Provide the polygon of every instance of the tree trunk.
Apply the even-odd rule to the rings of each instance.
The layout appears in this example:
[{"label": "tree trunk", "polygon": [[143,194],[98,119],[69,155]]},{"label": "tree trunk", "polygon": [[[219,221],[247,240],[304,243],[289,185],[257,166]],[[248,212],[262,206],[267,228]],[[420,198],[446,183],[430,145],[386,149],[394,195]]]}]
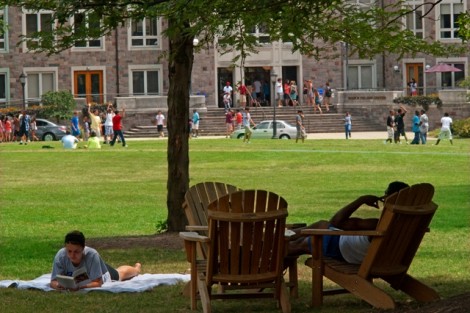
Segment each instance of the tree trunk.
[{"label": "tree trunk", "polygon": [[[169,41],[170,46],[169,65],[168,117],[167,118],[168,140],[167,159],[168,157],[167,203],[168,215],[167,222],[169,231],[183,231],[186,224],[186,218],[182,206],[184,199],[184,195],[189,186],[189,125],[188,121],[189,117],[189,93],[193,60],[193,37],[185,32],[185,28],[182,28],[180,33],[170,36]],[[182,26],[189,30],[189,22]]]}]

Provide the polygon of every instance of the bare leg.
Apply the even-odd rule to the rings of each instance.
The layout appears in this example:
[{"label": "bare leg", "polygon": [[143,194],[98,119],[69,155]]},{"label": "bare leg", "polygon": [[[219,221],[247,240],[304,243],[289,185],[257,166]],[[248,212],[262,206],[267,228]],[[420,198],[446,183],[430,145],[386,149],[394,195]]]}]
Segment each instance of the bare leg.
[{"label": "bare leg", "polygon": [[116,269],[119,274],[119,281],[129,280],[130,279],[136,276],[140,273],[141,269],[141,265],[140,263],[136,263],[135,266],[129,266],[127,265],[121,266]]}]

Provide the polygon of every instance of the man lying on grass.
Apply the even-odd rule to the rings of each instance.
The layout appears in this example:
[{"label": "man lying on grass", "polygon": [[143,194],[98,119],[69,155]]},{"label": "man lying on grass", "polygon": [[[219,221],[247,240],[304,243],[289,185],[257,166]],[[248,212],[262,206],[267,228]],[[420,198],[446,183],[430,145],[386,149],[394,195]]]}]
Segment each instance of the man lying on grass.
[{"label": "man lying on grass", "polygon": [[[95,249],[85,246],[85,237],[82,232],[75,230],[65,235],[65,247],[59,250],[54,259],[50,287],[59,290],[69,290],[76,291],[80,289],[101,287],[104,282],[115,281],[122,281],[130,279],[140,273],[141,268],[141,264],[137,263],[133,266],[124,265],[115,269],[103,261],[98,253]],[[62,276],[73,277],[76,284],[74,287],[64,286],[67,277]]]}]

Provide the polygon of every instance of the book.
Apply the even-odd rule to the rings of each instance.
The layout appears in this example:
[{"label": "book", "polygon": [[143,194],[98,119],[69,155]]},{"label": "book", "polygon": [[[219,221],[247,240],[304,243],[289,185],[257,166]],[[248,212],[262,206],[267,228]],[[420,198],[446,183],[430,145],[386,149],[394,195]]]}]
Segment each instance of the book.
[{"label": "book", "polygon": [[60,285],[67,289],[77,289],[80,287],[85,285],[91,281],[89,277],[85,267],[82,267],[73,272],[72,276],[58,275],[57,274],[56,278]]}]

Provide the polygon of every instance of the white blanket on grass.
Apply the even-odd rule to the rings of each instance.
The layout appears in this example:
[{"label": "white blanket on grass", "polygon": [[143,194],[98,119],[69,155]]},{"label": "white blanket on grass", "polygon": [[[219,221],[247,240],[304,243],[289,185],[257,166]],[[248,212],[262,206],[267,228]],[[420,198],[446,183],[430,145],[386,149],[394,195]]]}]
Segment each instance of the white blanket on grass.
[{"label": "white blanket on grass", "polygon": [[[99,291],[116,293],[127,292],[142,292],[161,285],[173,285],[182,282],[186,282],[190,280],[190,274],[143,274],[126,281],[116,281],[104,283],[100,288],[91,288],[81,289],[79,292]],[[51,275],[49,272],[49,274],[45,274],[33,280],[28,281],[14,280],[6,280],[0,281],[0,288],[34,289],[37,289],[45,291],[50,291],[54,290],[49,286]]]}]

